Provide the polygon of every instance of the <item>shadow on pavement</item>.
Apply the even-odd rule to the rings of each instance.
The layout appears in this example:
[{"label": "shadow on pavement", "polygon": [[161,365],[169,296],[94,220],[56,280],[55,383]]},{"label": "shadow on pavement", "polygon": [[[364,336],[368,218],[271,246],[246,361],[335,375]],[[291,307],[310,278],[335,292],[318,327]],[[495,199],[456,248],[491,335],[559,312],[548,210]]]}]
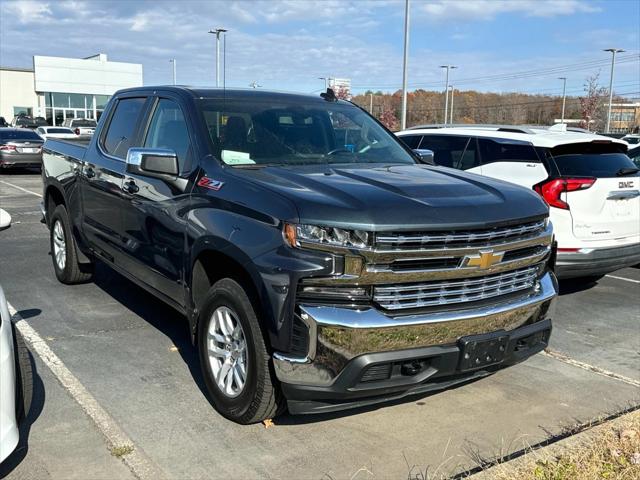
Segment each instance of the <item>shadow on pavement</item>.
[{"label": "shadow on pavement", "polygon": [[113,270],[100,262],[96,262],[93,283],[102,290],[146,322],[167,336],[174,344],[188,368],[196,384],[204,396],[208,398],[205,384],[201,372],[197,349],[192,343],[188,322],[185,316]]},{"label": "shadow on pavement", "polygon": [[[22,461],[27,455],[29,448],[29,436],[32,425],[33,426],[43,410],[45,402],[46,394],[44,384],[37,370],[35,361],[32,353],[30,351],[29,358],[32,366],[33,384],[33,396],[31,406],[28,414],[19,426],[19,431],[20,437],[18,445],[14,451],[0,466],[0,479],[4,478],[12,472]],[[28,314],[29,310],[24,312]],[[36,311],[36,308],[31,311]],[[24,313],[20,312],[21,316]]]},{"label": "shadow on pavement", "polygon": [[39,175],[41,172],[41,168],[30,168],[14,167],[9,168],[0,168],[0,178],[5,177],[9,177],[14,175],[37,174]]},{"label": "shadow on pavement", "polygon": [[576,279],[568,279],[559,281],[559,295],[562,296],[571,294],[587,290],[597,286],[598,280],[588,279],[582,279],[578,278]]}]

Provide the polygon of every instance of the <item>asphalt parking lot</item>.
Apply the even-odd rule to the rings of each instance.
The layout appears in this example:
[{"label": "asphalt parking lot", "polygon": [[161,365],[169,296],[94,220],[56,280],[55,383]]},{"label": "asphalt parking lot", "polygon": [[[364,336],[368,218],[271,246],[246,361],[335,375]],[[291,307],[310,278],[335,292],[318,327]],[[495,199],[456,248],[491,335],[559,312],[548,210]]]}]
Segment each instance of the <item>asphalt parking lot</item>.
[{"label": "asphalt parking lot", "polygon": [[[0,234],[0,281],[11,305],[128,438],[132,447],[156,473],[171,478],[320,478],[345,479],[384,478],[426,478],[458,474],[474,466],[476,459],[504,455],[562,433],[567,427],[640,405],[640,269],[622,269],[593,284],[563,283],[549,353],[537,355],[526,362],[464,386],[433,395],[410,398],[387,405],[322,416],[284,416],[275,420],[273,427],[234,425],[218,415],[205,398],[195,348],[191,345],[186,320],[119,275],[99,265],[94,283],[65,287],[55,279],[49,253],[48,231],[40,221],[41,178],[37,172],[0,174],[0,206],[13,216],[13,227]],[[111,452],[101,430],[69,391],[36,352],[36,397],[17,451],[0,467],[0,477],[16,478],[134,478],[134,472]]]}]

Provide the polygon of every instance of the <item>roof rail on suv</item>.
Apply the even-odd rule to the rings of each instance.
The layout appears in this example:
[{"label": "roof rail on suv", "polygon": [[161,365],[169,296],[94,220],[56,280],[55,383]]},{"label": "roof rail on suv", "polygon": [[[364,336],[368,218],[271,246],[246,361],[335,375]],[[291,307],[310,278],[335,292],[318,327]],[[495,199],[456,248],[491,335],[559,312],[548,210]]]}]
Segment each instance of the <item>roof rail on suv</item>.
[{"label": "roof rail on suv", "polygon": [[421,129],[457,128],[478,129],[484,129],[504,132],[508,132],[530,134],[535,134],[536,132],[529,127],[508,125],[490,124],[429,124],[425,125],[419,125],[408,128],[408,130]]}]

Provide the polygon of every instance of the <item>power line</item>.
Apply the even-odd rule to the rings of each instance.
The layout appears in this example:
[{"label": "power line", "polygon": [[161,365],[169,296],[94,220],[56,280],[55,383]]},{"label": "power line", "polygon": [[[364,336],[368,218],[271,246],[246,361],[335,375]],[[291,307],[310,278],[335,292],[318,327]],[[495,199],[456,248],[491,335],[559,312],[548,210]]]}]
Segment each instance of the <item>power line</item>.
[{"label": "power line", "polygon": [[[592,60],[588,61],[565,65],[524,71],[498,74],[464,78],[456,80],[456,85],[460,85],[472,83],[482,83],[493,82],[501,80],[512,80],[528,78],[539,76],[552,75],[580,70],[588,69],[600,66],[606,66],[610,63],[609,60]],[[634,62],[640,60],[640,55],[635,53],[633,54],[619,56],[617,60],[617,64]],[[396,87],[398,84],[359,85],[355,84],[352,88],[356,88],[360,89],[371,88]],[[409,85],[413,88],[430,86],[435,87],[439,86],[438,82],[430,83],[416,82]]]}]

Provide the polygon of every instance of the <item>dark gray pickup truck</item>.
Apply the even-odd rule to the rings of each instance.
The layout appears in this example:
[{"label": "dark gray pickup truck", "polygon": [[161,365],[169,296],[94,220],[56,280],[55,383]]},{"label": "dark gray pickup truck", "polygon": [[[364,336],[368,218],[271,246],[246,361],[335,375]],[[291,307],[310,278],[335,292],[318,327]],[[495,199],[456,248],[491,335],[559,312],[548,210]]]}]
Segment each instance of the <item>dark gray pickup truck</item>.
[{"label": "dark gray pickup truck", "polygon": [[335,98],[330,89],[320,97],[259,91],[197,89],[178,87],[148,87],[120,91],[111,99],[88,146],[49,139],[43,148],[44,216],[50,231],[54,273],[64,284],[90,281],[95,261],[103,262],[188,317],[211,402],[222,415],[239,423],[257,422],[277,415],[287,404],[291,413],[327,412],[454,386],[523,360],[547,346],[557,287],[554,272],[553,234],[546,205],[535,192],[507,183],[428,164],[358,106]]}]

